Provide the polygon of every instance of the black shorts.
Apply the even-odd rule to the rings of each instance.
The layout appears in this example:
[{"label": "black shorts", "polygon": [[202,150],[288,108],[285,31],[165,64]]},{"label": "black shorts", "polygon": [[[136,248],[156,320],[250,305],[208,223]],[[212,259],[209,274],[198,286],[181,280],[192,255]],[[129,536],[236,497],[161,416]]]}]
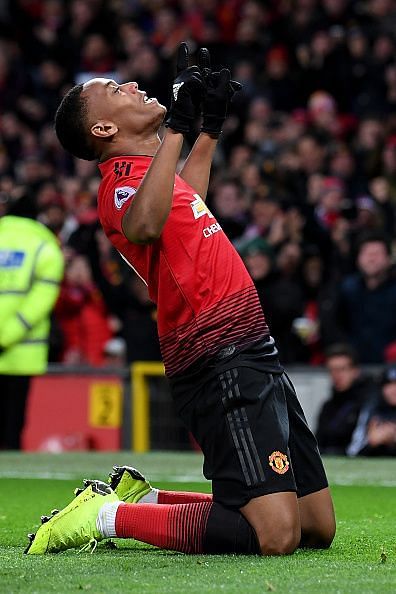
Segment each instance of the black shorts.
[{"label": "black shorts", "polygon": [[256,497],[277,492],[294,491],[300,497],[320,490],[328,486],[327,480],[315,437],[309,428],[292,384],[277,361],[268,361],[268,341],[248,347],[238,353],[223,357],[224,349],[217,358],[204,365],[191,367],[188,373],[171,378],[170,383],[177,412],[202,449],[204,456],[203,476],[212,481],[213,500],[229,507],[240,508]]}]

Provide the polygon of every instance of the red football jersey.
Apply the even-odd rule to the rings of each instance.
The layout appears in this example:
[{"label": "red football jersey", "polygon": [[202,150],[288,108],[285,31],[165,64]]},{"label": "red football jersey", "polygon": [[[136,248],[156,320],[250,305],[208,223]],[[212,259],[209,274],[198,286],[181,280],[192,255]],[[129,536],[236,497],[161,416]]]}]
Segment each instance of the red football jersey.
[{"label": "red football jersey", "polygon": [[175,180],[172,208],[159,239],[150,244],[140,245],[129,242],[124,235],[121,226],[122,218],[152,161],[152,157],[140,156],[114,157],[99,165],[102,176],[98,198],[99,218],[107,236],[122,256],[147,284],[150,297],[157,306],[157,321],[161,350],[167,375],[171,376],[183,371],[198,359],[212,357],[223,348],[233,345],[237,348],[259,340],[269,334],[257,293],[252,280],[238,254],[201,198],[183,179],[176,175]]}]

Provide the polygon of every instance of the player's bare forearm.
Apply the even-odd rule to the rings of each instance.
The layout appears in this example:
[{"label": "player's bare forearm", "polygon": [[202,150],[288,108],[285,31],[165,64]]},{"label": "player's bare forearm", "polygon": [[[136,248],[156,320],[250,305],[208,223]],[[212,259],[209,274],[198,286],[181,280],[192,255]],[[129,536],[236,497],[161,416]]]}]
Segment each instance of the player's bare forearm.
[{"label": "player's bare forearm", "polygon": [[209,181],[211,166],[214,153],[218,140],[205,133],[201,133],[197,139],[182,169],[179,174],[200,196],[204,201],[206,198]]},{"label": "player's bare forearm", "polygon": [[122,220],[122,228],[127,239],[134,243],[150,243],[159,238],[171,209],[176,169],[183,142],[183,135],[168,128],[163,140],[142,182]]}]

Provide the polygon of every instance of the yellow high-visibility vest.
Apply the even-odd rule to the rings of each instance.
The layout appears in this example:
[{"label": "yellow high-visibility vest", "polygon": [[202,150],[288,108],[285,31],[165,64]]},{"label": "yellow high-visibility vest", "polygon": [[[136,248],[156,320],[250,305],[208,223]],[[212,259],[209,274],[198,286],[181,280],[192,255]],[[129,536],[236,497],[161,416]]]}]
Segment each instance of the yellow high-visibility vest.
[{"label": "yellow high-visibility vest", "polygon": [[63,277],[64,261],[56,236],[47,228],[35,220],[14,216],[5,216],[0,219],[0,345],[4,350],[0,355],[0,374],[23,375],[34,375],[44,373],[47,367],[48,349],[48,338],[50,326],[50,316],[59,292],[60,283]]}]

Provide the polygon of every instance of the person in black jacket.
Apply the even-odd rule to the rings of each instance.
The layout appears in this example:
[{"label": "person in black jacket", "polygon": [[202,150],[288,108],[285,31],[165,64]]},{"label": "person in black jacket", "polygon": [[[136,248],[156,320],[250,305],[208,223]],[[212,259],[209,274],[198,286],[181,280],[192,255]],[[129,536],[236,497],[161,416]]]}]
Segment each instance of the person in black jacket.
[{"label": "person in black jacket", "polygon": [[326,454],[345,455],[358,419],[361,408],[373,395],[375,391],[375,385],[372,378],[362,373],[359,367],[357,356],[353,348],[345,344],[335,344],[326,351],[326,364],[331,380],[331,398],[325,402],[321,410],[316,435],[321,452]]},{"label": "person in black jacket", "polygon": [[379,388],[375,398],[367,403],[363,408],[361,412],[350,444],[347,450],[347,454],[351,456],[361,455],[366,456],[396,456],[396,363],[392,363],[384,368],[379,379]]},{"label": "person in black jacket", "polygon": [[347,276],[341,284],[337,308],[337,317],[334,321],[334,331],[339,330],[339,334],[357,350],[360,362],[364,364],[384,364],[386,357],[386,350],[389,345],[396,341],[396,318],[394,314],[396,306],[396,275],[391,259],[391,244],[389,240],[384,234],[377,232],[369,232],[360,238],[357,253],[357,273]]}]

